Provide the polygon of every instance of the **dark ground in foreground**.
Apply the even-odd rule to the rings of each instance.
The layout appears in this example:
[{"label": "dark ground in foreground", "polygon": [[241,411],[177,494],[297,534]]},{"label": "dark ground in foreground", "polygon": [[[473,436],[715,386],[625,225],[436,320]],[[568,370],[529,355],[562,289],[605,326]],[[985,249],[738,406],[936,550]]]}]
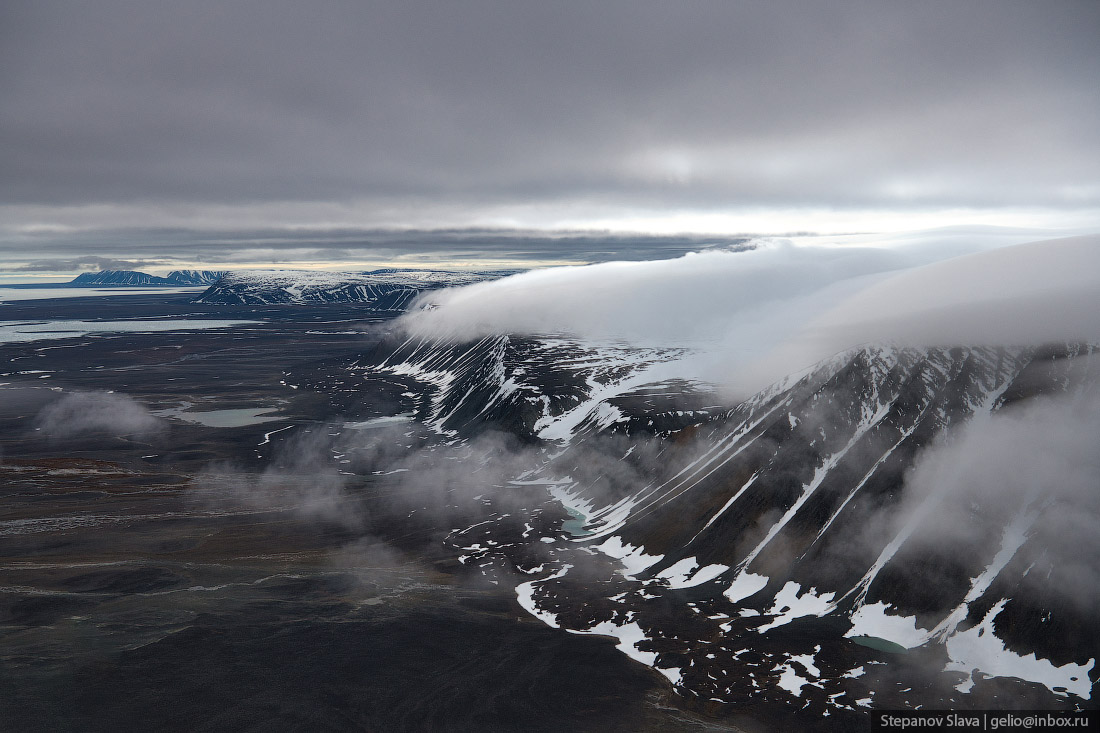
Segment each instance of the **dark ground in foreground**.
[{"label": "dark ground in foreground", "polygon": [[[664,679],[619,653],[610,639],[574,636],[526,616],[511,589],[475,580],[440,554],[437,532],[411,521],[370,477],[344,478],[346,511],[313,515],[245,492],[231,502],[217,500],[218,487],[253,483],[296,435],[342,422],[392,414],[400,409],[399,387],[364,390],[346,384],[342,367],[368,349],[385,323],[366,311],[336,307],[229,308],[190,305],[184,295],[19,302],[3,306],[0,319],[235,318],[262,321],[252,326],[205,331],[104,335],[0,345],[0,691],[0,729],[57,731],[134,730],[548,730],[729,730],[728,721],[709,721],[682,710]],[[198,409],[268,408],[272,421],[214,428],[172,419],[153,434],[119,436],[97,430],[58,438],[37,429],[36,415],[61,394],[83,390],[117,390],[158,411],[187,403]],[[314,481],[309,466],[281,474],[279,490],[293,494],[293,483]]]}]

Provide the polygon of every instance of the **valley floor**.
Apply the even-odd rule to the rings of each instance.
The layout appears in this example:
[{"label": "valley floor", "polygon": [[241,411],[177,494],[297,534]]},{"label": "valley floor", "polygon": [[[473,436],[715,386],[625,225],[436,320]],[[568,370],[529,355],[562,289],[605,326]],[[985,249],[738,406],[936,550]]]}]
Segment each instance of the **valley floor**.
[{"label": "valley floor", "polygon": [[[343,384],[343,367],[377,339],[383,320],[341,307],[216,307],[191,305],[185,295],[26,301],[2,306],[7,323],[142,319],[234,319],[256,323],[206,330],[87,334],[0,345],[0,642],[0,729],[29,731],[204,730],[660,730],[664,731],[767,730],[772,727],[750,719],[710,719],[686,710],[662,676],[618,653],[612,640],[551,629],[522,611],[511,588],[492,584],[444,552],[439,529],[411,517],[380,477],[350,475],[330,453],[322,464],[294,462],[297,443],[335,436],[348,424],[397,413],[398,391],[366,393]],[[42,423],[42,409],[64,393],[110,390],[127,395],[153,411],[158,427],[121,436],[109,430],[67,431]],[[329,480],[341,487],[316,506],[310,493]],[[235,411],[225,425],[208,417],[217,411]]]}]

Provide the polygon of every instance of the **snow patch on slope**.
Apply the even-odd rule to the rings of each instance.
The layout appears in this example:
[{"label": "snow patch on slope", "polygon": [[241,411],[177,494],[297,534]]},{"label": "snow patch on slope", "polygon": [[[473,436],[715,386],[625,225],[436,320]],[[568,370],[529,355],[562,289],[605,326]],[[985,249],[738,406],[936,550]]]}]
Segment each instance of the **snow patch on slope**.
[{"label": "snow patch on slope", "polygon": [[645,553],[643,548],[624,543],[620,537],[612,536],[594,548],[601,552],[620,561],[624,568],[623,574],[627,577],[632,578],[655,564],[665,557],[661,555],[650,555]]},{"label": "snow patch on slope", "polygon": [[[1087,700],[1091,699],[1092,682],[1088,675],[1095,665],[1095,659],[1090,659],[1085,665],[1070,663],[1057,667],[1049,660],[1037,658],[1035,654],[1019,655],[1007,649],[1004,644],[994,633],[993,622],[1008,601],[1001,600],[991,608],[979,625],[962,632],[957,632],[945,642],[950,660],[944,670],[963,672],[969,675],[975,670],[993,676],[1016,677],[1041,684],[1063,696],[1068,692]],[[969,689],[967,680],[960,684],[960,689]]]}]

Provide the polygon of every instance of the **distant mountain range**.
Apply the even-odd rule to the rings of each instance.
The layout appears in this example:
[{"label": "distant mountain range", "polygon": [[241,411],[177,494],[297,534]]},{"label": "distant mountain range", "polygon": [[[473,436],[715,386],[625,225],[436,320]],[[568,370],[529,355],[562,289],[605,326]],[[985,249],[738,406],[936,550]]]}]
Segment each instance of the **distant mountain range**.
[{"label": "distant mountain range", "polygon": [[152,275],[138,271],[120,270],[104,270],[96,273],[83,273],[64,285],[66,287],[91,287],[114,286],[130,287],[165,286],[192,286],[211,285],[220,279],[225,273],[221,271],[187,270],[174,270],[164,277]]},{"label": "distant mountain range", "polygon": [[361,304],[375,310],[397,312],[405,310],[421,292],[442,288],[461,286],[511,275],[517,271],[458,272],[417,269],[380,269],[366,272],[290,271],[234,271],[176,270],[163,277],[137,271],[117,270],[83,273],[66,283],[5,284],[9,288],[177,287],[208,286],[193,302],[218,305],[319,304]]},{"label": "distant mountain range", "polygon": [[380,269],[372,271],[355,273],[318,271],[240,271],[227,273],[196,299],[197,303],[232,305],[351,303],[368,305],[374,310],[403,311],[422,292],[439,288],[461,286],[514,274],[515,271],[459,272],[413,269]]},{"label": "distant mountain range", "polygon": [[82,273],[69,282],[25,283],[4,283],[3,288],[24,289],[88,288],[105,287],[179,287],[209,286],[219,281],[226,273],[222,271],[176,270],[163,277],[137,271],[121,270],[105,270],[97,272]]}]

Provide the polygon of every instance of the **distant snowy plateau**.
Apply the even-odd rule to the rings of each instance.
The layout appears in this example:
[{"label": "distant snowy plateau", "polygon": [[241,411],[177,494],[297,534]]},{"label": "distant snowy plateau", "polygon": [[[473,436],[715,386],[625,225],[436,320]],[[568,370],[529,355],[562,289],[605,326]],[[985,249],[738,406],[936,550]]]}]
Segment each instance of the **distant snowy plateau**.
[{"label": "distant snowy plateau", "polygon": [[224,274],[196,299],[198,303],[259,305],[268,304],[363,303],[375,310],[398,312],[404,311],[418,295],[427,290],[466,285],[511,274],[512,271],[488,272],[454,272],[426,270],[383,269],[359,273],[343,273],[320,271],[235,271]]},{"label": "distant snowy plateau", "polygon": [[[689,704],[714,713],[746,706],[834,721],[863,718],[871,708],[1091,708],[1100,646],[1097,517],[1100,512],[1096,407],[1100,396],[1100,357],[1093,342],[923,347],[865,345],[845,350],[747,397],[732,400],[704,382],[674,374],[687,349],[632,346],[562,335],[408,336],[396,333],[350,368],[358,383],[389,384],[404,400],[391,421],[359,426],[376,441],[406,442],[413,422],[430,436],[417,456],[394,454],[375,473],[399,486],[431,480],[480,507],[478,521],[452,527],[446,541],[462,565],[498,584],[514,585],[520,606],[552,627],[618,638],[622,652],[663,674]],[[359,299],[404,309],[422,290],[490,279],[489,275],[383,272],[360,276],[237,274],[225,277],[200,298],[205,302],[328,302]]]},{"label": "distant snowy plateau", "polygon": [[106,270],[93,273],[83,273],[67,283],[67,287],[140,286],[195,286],[210,285],[217,281],[224,273],[220,271],[190,270],[176,270],[163,277],[156,276],[141,272],[125,270]]}]

